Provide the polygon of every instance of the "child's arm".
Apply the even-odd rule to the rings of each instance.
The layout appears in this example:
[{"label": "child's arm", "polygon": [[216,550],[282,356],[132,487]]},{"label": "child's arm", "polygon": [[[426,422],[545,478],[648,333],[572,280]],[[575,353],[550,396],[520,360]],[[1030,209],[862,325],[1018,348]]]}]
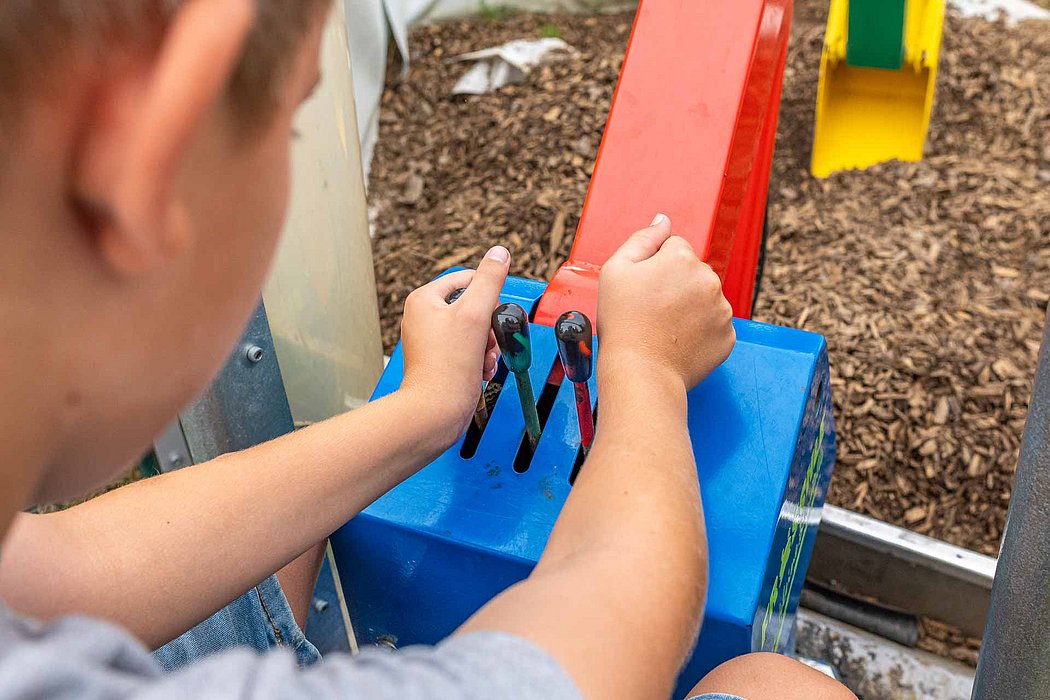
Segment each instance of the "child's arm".
[{"label": "child's arm", "polygon": [[[494,249],[476,271],[448,275],[413,293],[406,303],[403,334],[406,367],[404,384],[398,392],[359,409],[242,452],[229,454],[207,463],[132,484],[68,510],[48,515],[20,516],[3,545],[0,560],[0,595],[11,608],[43,619],[71,613],[89,613],[121,623],[149,645],[160,646],[201,621],[329,535],[375,499],[432,460],[457,439],[467,425],[476,404],[483,373],[491,374],[496,363],[488,324],[510,264],[505,249]],[[451,307],[443,301],[449,292],[469,284],[468,291]]]},{"label": "child's arm", "polygon": [[707,551],[697,476],[687,424],[686,392],[726,359],[735,340],[730,311],[715,274],[696,258],[686,241],[673,237],[667,219],[635,235],[603,268],[599,296],[598,388],[600,411],[595,442],[536,569],[529,578],[498,597],[467,622],[462,631],[500,630],[518,634],[546,649],[564,666],[587,698],[666,698],[695,637],[706,593]]}]

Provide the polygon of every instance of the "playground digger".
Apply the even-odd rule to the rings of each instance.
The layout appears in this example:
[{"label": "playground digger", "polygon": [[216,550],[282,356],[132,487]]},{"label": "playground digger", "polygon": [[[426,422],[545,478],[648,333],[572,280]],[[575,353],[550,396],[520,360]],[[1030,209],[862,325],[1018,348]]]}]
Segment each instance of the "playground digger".
[{"label": "playground digger", "polygon": [[[666,698],[696,635],[705,599],[707,568],[703,515],[686,421],[686,392],[726,359],[735,339],[718,279],[662,215],[632,236],[602,270],[599,305],[601,417],[593,449],[534,574],[496,597],[440,645],[321,658],[301,632],[327,535],[451,445],[466,428],[476,403],[478,382],[496,369],[488,323],[510,265],[509,251],[496,245],[474,269],[445,277],[412,293],[404,314],[405,382],[390,397],[253,449],[127,486],[58,513],[31,516],[28,506],[77,498],[110,480],[209,382],[252,312],[274,253],[287,202],[293,115],[321,78],[317,61],[328,0],[1,0],[0,13],[0,396],[0,698]],[[854,697],[837,683],[783,656],[756,655],[732,660],[697,682],[693,696],[771,700]],[[443,300],[459,286],[467,290],[454,305]]]}]

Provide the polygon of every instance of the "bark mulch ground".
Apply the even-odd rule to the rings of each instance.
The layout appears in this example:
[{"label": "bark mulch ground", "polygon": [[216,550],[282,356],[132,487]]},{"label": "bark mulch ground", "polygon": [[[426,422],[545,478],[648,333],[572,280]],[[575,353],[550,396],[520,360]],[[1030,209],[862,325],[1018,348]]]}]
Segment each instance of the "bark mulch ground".
[{"label": "bark mulch ground", "polygon": [[[825,2],[797,2],[771,188],[769,256],[756,319],[824,333],[830,348],[840,453],[829,501],[982,552],[995,555],[1002,532],[1050,288],[1050,28],[1037,22],[1015,26],[948,16],[928,156],[922,163],[890,163],[817,181],[807,173]],[[493,242],[508,245],[515,257],[512,273],[547,280],[569,251],[630,29],[631,14],[590,16],[520,15],[424,26],[412,32],[412,68],[403,82],[392,78],[383,98],[380,141],[373,161],[370,185],[376,270],[387,350],[396,342],[403,299],[409,291],[451,265],[473,263]],[[445,62],[449,56],[518,38],[558,35],[580,50],[580,57],[539,70],[523,83],[483,97],[453,98],[448,93],[465,66]]]}]

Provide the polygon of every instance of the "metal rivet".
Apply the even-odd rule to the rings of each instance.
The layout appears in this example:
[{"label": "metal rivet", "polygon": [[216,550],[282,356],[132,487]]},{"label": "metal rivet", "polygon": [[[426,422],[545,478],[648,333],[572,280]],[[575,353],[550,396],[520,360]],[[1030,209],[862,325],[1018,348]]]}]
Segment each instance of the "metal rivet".
[{"label": "metal rivet", "polygon": [[325,612],[329,606],[328,602],[322,599],[316,598],[313,601],[313,607],[316,612],[321,613]]},{"label": "metal rivet", "polygon": [[250,345],[246,348],[245,355],[247,360],[252,363],[257,363],[262,360],[265,351],[260,347],[256,345]]},{"label": "metal rivet", "polygon": [[382,634],[377,636],[376,641],[376,646],[386,648],[393,651],[397,651],[396,640],[397,639],[390,635]]},{"label": "metal rivet", "polygon": [[169,464],[173,467],[178,467],[182,466],[183,460],[182,456],[177,452],[171,452],[168,456],[168,460]]}]

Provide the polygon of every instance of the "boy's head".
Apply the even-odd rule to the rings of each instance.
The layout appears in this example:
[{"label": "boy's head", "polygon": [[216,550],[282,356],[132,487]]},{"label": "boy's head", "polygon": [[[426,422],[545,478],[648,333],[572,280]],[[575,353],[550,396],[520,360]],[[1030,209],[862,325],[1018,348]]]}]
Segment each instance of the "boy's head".
[{"label": "boy's head", "polygon": [[0,452],[0,473],[9,489],[27,463],[44,467],[21,479],[18,498],[42,500],[69,497],[98,483],[135,456],[179,409],[193,397],[221,364],[255,304],[275,248],[288,197],[289,154],[293,115],[319,79],[319,49],[328,0],[7,0],[0,4],[0,323],[0,427],[7,444]]}]

